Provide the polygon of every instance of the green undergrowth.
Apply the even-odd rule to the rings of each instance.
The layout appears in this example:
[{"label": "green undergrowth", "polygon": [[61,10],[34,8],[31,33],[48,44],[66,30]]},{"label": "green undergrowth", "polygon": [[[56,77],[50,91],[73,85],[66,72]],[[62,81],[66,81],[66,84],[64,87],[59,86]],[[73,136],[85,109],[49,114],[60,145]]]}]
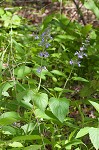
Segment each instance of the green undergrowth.
[{"label": "green undergrowth", "polygon": [[[48,15],[39,25],[30,24],[26,19],[19,17],[14,9],[6,10],[2,7],[0,10],[0,150],[45,150],[49,149],[54,150],[99,150],[99,77],[99,28],[94,28],[91,24],[81,25],[76,21],[72,22],[64,15],[60,13]],[[94,12],[98,20],[98,7],[95,2],[91,0],[93,5],[89,4],[83,0],[82,3],[89,9]]]}]

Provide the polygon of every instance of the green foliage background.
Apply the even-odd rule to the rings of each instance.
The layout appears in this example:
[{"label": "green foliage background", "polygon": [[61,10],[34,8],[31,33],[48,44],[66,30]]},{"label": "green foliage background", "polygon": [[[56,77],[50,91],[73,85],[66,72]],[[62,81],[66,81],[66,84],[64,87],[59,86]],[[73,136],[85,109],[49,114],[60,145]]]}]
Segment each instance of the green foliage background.
[{"label": "green foliage background", "polygon": [[[98,27],[93,27],[90,23],[84,26],[76,21],[72,22],[63,14],[59,13],[49,15],[38,25],[29,24],[27,20],[19,16],[16,12],[16,8],[9,10],[7,10],[2,7],[0,10],[0,115],[0,148],[3,150],[10,149],[14,150],[18,149],[27,150],[27,149],[44,150],[49,148],[53,150],[63,149],[70,150],[74,149],[77,150],[81,150],[85,149],[89,150],[94,149],[99,150],[99,122],[98,118],[99,114],[99,76],[99,32]],[[41,37],[41,35],[49,28],[50,30],[50,34],[53,38],[48,41],[51,45],[49,48],[39,46],[40,40],[35,38],[37,36]],[[87,55],[87,57],[82,58],[80,68],[76,63],[73,65],[70,64],[71,58],[74,62],[79,61],[75,53],[86,43],[86,39],[89,41],[85,51]],[[91,0],[92,2],[81,0],[85,7],[93,11],[98,20],[99,13],[98,2]],[[49,57],[45,58],[41,58],[38,54],[42,51],[46,51],[49,53]],[[38,68],[40,68],[41,72],[37,72]]]}]

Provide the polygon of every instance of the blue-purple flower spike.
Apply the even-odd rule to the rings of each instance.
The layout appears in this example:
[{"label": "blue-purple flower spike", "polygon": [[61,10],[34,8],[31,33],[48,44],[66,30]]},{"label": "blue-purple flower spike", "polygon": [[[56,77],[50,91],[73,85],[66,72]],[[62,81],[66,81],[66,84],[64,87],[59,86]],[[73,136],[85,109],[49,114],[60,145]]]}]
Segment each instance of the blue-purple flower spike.
[{"label": "blue-purple flower spike", "polygon": [[39,67],[37,70],[38,73],[41,73],[43,69],[44,70],[47,70],[46,66],[41,66],[43,67]]},{"label": "blue-purple flower spike", "polygon": [[46,58],[49,57],[49,53],[46,51],[42,52],[41,51],[38,55],[38,56]]}]

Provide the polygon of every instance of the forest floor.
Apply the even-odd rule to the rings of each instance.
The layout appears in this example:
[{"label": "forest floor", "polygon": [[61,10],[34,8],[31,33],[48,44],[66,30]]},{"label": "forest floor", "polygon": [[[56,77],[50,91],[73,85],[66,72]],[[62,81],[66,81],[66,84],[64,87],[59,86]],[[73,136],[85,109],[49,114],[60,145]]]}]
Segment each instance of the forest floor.
[{"label": "forest floor", "polygon": [[[38,24],[38,23],[42,22],[43,19],[47,16],[51,14],[54,14],[61,11],[61,13],[63,13],[68,18],[72,21],[76,20],[77,21],[85,25],[86,24],[91,24],[95,27],[99,27],[99,21],[97,20],[96,19],[95,15],[89,10],[84,7],[83,4],[79,3],[79,1],[75,4],[77,4],[76,6],[73,2],[69,1],[66,2],[61,5],[60,4],[59,2],[51,2],[51,0],[46,0],[42,1],[36,0],[27,0],[29,1],[23,0],[15,0],[17,1],[13,2],[12,6],[8,4],[4,4],[9,8],[10,7],[19,7],[20,9],[17,13],[21,16],[27,19],[28,19],[29,22],[34,24]],[[79,11],[80,10],[82,14],[82,18],[79,14]],[[77,5],[79,8],[80,9],[78,11],[77,9]]]}]

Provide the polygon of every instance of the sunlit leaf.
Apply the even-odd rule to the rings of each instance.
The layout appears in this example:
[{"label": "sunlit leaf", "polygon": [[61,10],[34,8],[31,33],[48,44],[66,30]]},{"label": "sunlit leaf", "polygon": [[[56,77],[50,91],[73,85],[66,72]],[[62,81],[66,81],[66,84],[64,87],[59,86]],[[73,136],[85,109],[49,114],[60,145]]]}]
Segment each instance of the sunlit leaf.
[{"label": "sunlit leaf", "polygon": [[99,114],[99,104],[95,102],[89,100],[89,101],[94,107],[98,112]]},{"label": "sunlit leaf", "polygon": [[43,111],[44,111],[48,104],[48,95],[45,93],[35,93],[33,96],[33,101],[36,106]]},{"label": "sunlit leaf", "polygon": [[63,122],[65,118],[69,111],[69,100],[65,98],[57,98],[54,97],[50,98],[49,102],[49,106],[53,114],[62,122]]},{"label": "sunlit leaf", "polygon": [[12,142],[14,143],[10,143],[9,146],[12,147],[23,147],[23,145],[19,142]]},{"label": "sunlit leaf", "polygon": [[89,136],[92,143],[96,150],[98,150],[99,148],[99,128],[95,128],[91,127],[89,130]]},{"label": "sunlit leaf", "polygon": [[87,134],[89,133],[89,131],[90,127],[85,127],[81,129],[79,129],[81,130],[77,133],[76,138],[78,138],[82,137]]}]

